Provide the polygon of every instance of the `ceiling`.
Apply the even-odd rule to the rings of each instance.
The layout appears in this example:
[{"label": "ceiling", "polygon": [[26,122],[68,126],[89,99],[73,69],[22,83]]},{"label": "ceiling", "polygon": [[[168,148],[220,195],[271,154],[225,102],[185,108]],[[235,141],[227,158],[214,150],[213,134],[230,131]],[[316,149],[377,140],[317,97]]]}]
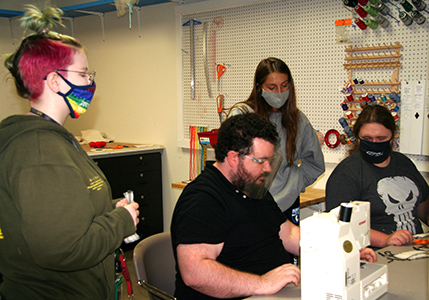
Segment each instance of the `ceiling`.
[{"label": "ceiling", "polygon": [[[73,1],[57,0],[56,3],[63,11],[65,17],[69,17],[71,18],[89,15],[96,13],[104,13],[114,11],[116,11],[115,0],[110,0],[84,1],[80,0]],[[11,18],[23,15],[24,14],[22,10],[23,6],[30,3],[34,3],[34,1],[19,1],[0,0],[0,17],[7,18]],[[170,2],[175,2],[183,5],[183,0],[138,0],[135,6],[139,7]],[[61,6],[61,4],[66,4],[66,3],[70,4],[67,6]],[[70,5],[71,2],[74,2],[74,5]]]}]

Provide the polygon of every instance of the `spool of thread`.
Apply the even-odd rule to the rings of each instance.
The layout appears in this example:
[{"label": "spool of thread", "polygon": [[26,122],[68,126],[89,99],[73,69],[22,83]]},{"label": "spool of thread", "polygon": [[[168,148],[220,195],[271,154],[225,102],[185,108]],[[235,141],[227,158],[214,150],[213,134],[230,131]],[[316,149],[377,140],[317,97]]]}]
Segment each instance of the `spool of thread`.
[{"label": "spool of thread", "polygon": [[413,20],[415,20],[418,25],[419,25],[423,24],[426,20],[426,17],[425,17],[419,12],[415,10],[414,10],[411,12],[411,16]]},{"label": "spool of thread", "polygon": [[355,19],[354,21],[357,26],[362,30],[364,30],[368,27],[367,26],[359,17],[359,19]]},{"label": "spool of thread", "polygon": [[392,103],[394,104],[391,104],[391,110],[395,112],[399,111],[399,107],[396,103]]},{"label": "spool of thread", "polygon": [[353,135],[351,138],[350,136],[350,141],[354,144],[356,144],[356,139]]},{"label": "spool of thread", "polygon": [[353,77],[352,80],[355,84],[358,84],[359,82],[357,78],[355,77]]},{"label": "spool of thread", "polygon": [[379,25],[383,28],[387,28],[390,24],[390,22],[384,17],[380,14],[374,19],[379,23]]},{"label": "spool of thread", "polygon": [[374,29],[374,30],[378,28],[379,25],[377,21],[371,19],[365,18],[367,19],[364,19],[365,24],[372,29]]},{"label": "spool of thread", "polygon": [[420,0],[412,0],[412,3],[417,10],[420,11],[425,10],[426,6],[426,3],[424,1]]},{"label": "spool of thread", "polygon": [[354,100],[353,94],[352,93],[348,93],[347,95],[346,93],[346,97],[349,102],[353,102]]},{"label": "spool of thread", "polygon": [[343,0],[343,4],[349,7],[354,7],[359,4],[358,3],[356,0]]},{"label": "spool of thread", "polygon": [[342,203],[340,207],[339,217],[339,221],[343,222],[348,223],[350,222],[353,208],[353,205],[350,203]]},{"label": "spool of thread", "polygon": [[367,105],[367,102],[365,100],[361,100],[360,102],[360,106],[363,110]]},{"label": "spool of thread", "polygon": [[352,145],[351,137],[346,137],[346,143],[350,145],[351,143]]},{"label": "spool of thread", "polygon": [[361,100],[363,100],[367,102],[369,102],[369,98],[367,93],[364,93],[362,96]]},{"label": "spool of thread", "polygon": [[361,18],[365,18],[368,14],[361,6],[357,5],[356,5],[354,9],[356,12]]},{"label": "spool of thread", "polygon": [[384,15],[388,15],[390,12],[390,8],[383,3],[381,2],[379,2],[375,4],[375,6],[378,10],[380,14]]},{"label": "spool of thread", "polygon": [[375,96],[373,94],[371,94],[369,95],[368,96],[370,102],[375,102],[376,100]]},{"label": "spool of thread", "polygon": [[348,126],[348,124],[345,118],[343,117],[342,116],[339,120],[339,122],[344,129],[346,126]]},{"label": "spool of thread", "polygon": [[406,12],[408,12],[412,11],[413,7],[407,0],[400,0],[400,4],[402,5]]},{"label": "spool of thread", "polygon": [[400,101],[400,96],[395,92],[391,92],[389,96],[390,99],[396,103],[399,103]]},{"label": "spool of thread", "polygon": [[346,88],[344,87],[339,87],[339,91],[344,94],[347,94],[348,92]]},{"label": "spool of thread", "polygon": [[348,110],[348,106],[346,102],[343,102],[340,104],[343,110],[346,111]]},{"label": "spool of thread", "polygon": [[413,19],[405,12],[401,11],[399,14],[399,17],[401,21],[402,21],[404,25],[409,26],[413,23]]},{"label": "spool of thread", "polygon": [[392,112],[392,114],[391,112],[392,116],[396,122],[399,118],[399,114],[398,116],[397,112]]},{"label": "spool of thread", "polygon": [[359,84],[363,85],[365,82],[363,79],[359,78],[358,77]]},{"label": "spool of thread", "polygon": [[363,6],[367,4],[368,2],[368,0],[357,0],[359,4]]},{"label": "spool of thread", "polygon": [[387,100],[387,97],[383,94],[382,93],[380,97],[382,101],[384,104]]},{"label": "spool of thread", "polygon": [[360,113],[361,115],[362,110],[357,110],[355,113],[356,117],[359,117]]},{"label": "spool of thread", "polygon": [[349,126],[345,126],[344,129],[344,131],[347,135],[349,137],[353,136],[353,132],[352,130]]},{"label": "spool of thread", "polygon": [[389,102],[385,102],[387,103],[384,103],[385,107],[390,110],[391,110],[391,104]]},{"label": "spool of thread", "polygon": [[347,91],[350,93],[353,91],[353,86],[349,83],[347,83],[346,86]]},{"label": "spool of thread", "polygon": [[378,9],[373,6],[369,4],[365,4],[367,5],[363,6],[364,10],[373,17],[376,17],[379,13]]},{"label": "spool of thread", "polygon": [[346,117],[349,119],[353,118],[353,113],[351,111],[347,111],[346,113]]}]

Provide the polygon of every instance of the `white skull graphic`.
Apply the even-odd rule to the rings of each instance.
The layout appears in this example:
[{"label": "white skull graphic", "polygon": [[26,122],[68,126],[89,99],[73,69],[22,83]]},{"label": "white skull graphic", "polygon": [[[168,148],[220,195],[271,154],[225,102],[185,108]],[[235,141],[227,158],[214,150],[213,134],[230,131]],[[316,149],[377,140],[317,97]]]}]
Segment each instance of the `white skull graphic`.
[{"label": "white skull graphic", "polygon": [[405,176],[398,176],[394,177],[387,177],[380,180],[377,186],[377,191],[386,206],[386,213],[389,215],[394,215],[394,219],[397,225],[397,230],[402,229],[407,230],[414,234],[416,233],[412,211],[417,201],[419,195],[419,191],[415,183]]}]

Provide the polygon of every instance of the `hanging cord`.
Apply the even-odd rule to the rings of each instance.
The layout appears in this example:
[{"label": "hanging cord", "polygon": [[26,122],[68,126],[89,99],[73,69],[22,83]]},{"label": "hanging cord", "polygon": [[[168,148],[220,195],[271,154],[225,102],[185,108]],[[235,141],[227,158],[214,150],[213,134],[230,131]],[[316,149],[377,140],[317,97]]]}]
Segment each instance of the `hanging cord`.
[{"label": "hanging cord", "polygon": [[128,298],[132,300],[134,296],[133,291],[131,279],[128,268],[126,264],[126,260],[123,252],[122,249],[117,249],[115,255],[116,264],[117,272],[121,272],[126,282],[127,286],[127,290]]}]

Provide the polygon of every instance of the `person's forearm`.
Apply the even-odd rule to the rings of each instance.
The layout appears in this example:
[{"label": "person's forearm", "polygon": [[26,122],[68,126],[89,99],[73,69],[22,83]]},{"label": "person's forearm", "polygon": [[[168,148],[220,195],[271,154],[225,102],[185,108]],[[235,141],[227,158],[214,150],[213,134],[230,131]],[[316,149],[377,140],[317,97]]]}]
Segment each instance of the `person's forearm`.
[{"label": "person's forearm", "polygon": [[[225,298],[244,297],[259,294],[262,287],[262,281],[261,276],[236,270],[228,267],[216,261],[210,259],[206,259],[194,269],[181,272],[185,284],[198,291],[201,293],[218,298]],[[186,276],[182,274],[190,274]]]},{"label": "person's forearm", "polygon": [[375,230],[371,229],[370,232],[370,246],[379,248],[386,247],[387,245],[387,243],[388,235],[382,232]]}]

